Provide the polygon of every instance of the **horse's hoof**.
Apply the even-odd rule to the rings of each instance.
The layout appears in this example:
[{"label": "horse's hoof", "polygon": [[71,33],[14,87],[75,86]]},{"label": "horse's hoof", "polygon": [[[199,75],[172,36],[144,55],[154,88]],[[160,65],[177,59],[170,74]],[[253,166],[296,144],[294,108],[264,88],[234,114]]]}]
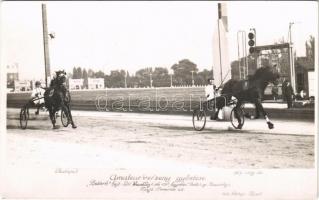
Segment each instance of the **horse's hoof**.
[{"label": "horse's hoof", "polygon": [[58,129],[60,127],[54,126],[53,129]]},{"label": "horse's hoof", "polygon": [[72,125],[72,129],[73,127],[74,129],[78,127],[76,125]]},{"label": "horse's hoof", "polygon": [[243,125],[241,124],[240,123],[237,127],[237,129],[242,129]]},{"label": "horse's hoof", "polygon": [[274,126],[271,122],[267,122],[268,126],[269,129],[273,129],[274,127]]}]

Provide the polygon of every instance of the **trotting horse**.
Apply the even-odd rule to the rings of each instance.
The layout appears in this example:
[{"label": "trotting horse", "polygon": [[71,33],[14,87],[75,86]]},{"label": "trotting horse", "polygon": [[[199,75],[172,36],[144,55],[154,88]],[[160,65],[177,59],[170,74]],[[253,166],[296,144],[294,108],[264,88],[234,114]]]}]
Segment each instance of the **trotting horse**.
[{"label": "trotting horse", "polygon": [[[255,104],[256,108],[256,118],[260,117],[259,116],[259,112],[261,112],[266,120],[269,129],[274,128],[274,124],[270,120],[268,116],[261,103],[264,95],[264,92],[268,84],[271,83],[277,85],[280,76],[275,65],[274,67],[269,66],[265,66],[257,69],[254,75],[253,75],[247,80],[237,80],[231,79],[225,83],[221,92],[222,95],[226,96],[227,103],[230,101],[232,96],[236,97],[237,101],[235,108],[235,116],[239,123],[238,129],[242,129],[242,123],[237,111],[243,103],[247,102]],[[217,104],[218,109],[221,109],[224,105],[221,103]]]},{"label": "trotting horse", "polygon": [[45,106],[48,109],[51,121],[54,129],[58,128],[55,126],[56,120],[56,112],[62,109],[66,115],[69,123],[71,123],[72,127],[72,128],[76,128],[76,126],[73,121],[70,108],[70,96],[69,92],[66,87],[66,73],[63,71],[57,71],[56,73],[56,77],[51,81],[50,86],[51,87],[47,88],[44,94]]}]

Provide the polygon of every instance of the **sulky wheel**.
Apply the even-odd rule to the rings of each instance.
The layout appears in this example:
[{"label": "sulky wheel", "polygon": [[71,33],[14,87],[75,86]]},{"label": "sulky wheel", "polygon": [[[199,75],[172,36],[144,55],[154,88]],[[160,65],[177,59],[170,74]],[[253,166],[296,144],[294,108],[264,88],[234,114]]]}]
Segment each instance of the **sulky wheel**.
[{"label": "sulky wheel", "polygon": [[206,113],[205,111],[200,109],[197,109],[193,111],[193,116],[192,120],[194,129],[197,131],[201,131],[205,128],[206,120]]},{"label": "sulky wheel", "polygon": [[[235,109],[237,108],[235,107],[234,107],[231,112],[231,113],[230,117],[232,126],[236,129],[241,129],[243,127],[245,118],[244,114],[245,115],[242,109],[242,108]],[[236,111],[237,109],[237,113]]]},{"label": "sulky wheel", "polygon": [[63,126],[66,127],[69,125],[69,121],[67,116],[68,116],[66,112],[68,112],[64,109],[61,109],[61,121]]},{"label": "sulky wheel", "polygon": [[22,109],[21,107],[20,116],[20,125],[21,129],[26,129],[27,127],[27,125],[29,117],[29,110],[25,105]]}]

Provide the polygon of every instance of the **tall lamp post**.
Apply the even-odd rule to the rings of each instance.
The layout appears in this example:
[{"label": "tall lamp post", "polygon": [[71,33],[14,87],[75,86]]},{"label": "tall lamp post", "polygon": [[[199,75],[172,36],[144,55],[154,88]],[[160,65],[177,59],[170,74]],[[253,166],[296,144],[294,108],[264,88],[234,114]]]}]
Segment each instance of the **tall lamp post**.
[{"label": "tall lamp post", "polygon": [[[237,33],[237,37],[238,55],[238,61],[239,77],[240,81],[241,79],[245,79],[247,74],[248,74],[248,64],[247,59],[246,36],[246,32],[242,30],[239,30]],[[242,43],[241,47],[242,49],[242,54],[244,61],[243,66],[241,66],[240,49],[240,39]],[[241,40],[240,38],[241,36]]]},{"label": "tall lamp post", "polygon": [[289,28],[288,37],[289,43],[290,59],[290,68],[291,84],[294,92],[296,92],[295,75],[294,57],[293,50],[293,46],[291,30],[292,25],[296,24],[294,23],[296,22],[290,22],[289,24]]},{"label": "tall lamp post", "polygon": [[[51,54],[49,61],[50,59],[50,69],[51,67],[52,61],[51,63],[52,59],[54,62],[54,53],[52,57],[52,45],[50,45],[54,43],[50,42],[57,37],[56,36],[55,32],[50,32],[48,35],[50,40],[51,41],[47,42],[51,44],[47,47],[50,48],[51,47],[50,51],[51,49],[51,53],[50,56]],[[53,65],[54,67],[54,63],[53,61]],[[53,60],[52,58],[53,56]]]},{"label": "tall lamp post", "polygon": [[45,73],[45,83],[47,88],[48,86],[48,78],[50,78],[50,73],[51,75],[50,68],[49,49],[48,39],[49,33],[48,35],[47,20],[46,4],[42,4],[42,19],[43,37],[44,55]]},{"label": "tall lamp post", "polygon": [[193,70],[191,71],[192,75],[192,85],[194,88],[194,76],[193,75],[194,71]]},{"label": "tall lamp post", "polygon": [[53,32],[49,33],[48,30],[47,15],[46,4],[42,4],[41,6],[42,8],[42,25],[43,37],[44,55],[45,73],[45,83],[46,87],[48,87],[48,83],[50,78],[51,78],[51,72],[49,48],[49,38],[52,39],[56,38],[55,37],[55,33]]}]

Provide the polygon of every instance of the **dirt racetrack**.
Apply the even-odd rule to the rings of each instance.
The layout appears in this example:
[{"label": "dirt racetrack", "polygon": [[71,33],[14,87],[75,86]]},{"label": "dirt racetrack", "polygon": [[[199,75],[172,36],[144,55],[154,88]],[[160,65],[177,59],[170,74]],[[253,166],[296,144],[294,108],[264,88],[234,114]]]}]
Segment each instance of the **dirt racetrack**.
[{"label": "dirt racetrack", "polygon": [[[275,129],[269,130],[264,120],[247,120],[242,130],[235,130],[231,127],[230,122],[222,122],[208,121],[206,129],[200,132],[194,131],[192,127],[191,116],[126,113],[75,111],[73,113],[78,129],[60,127],[59,129],[53,130],[46,113],[42,113],[39,117],[35,117],[32,110],[27,130],[19,129],[18,109],[8,109],[7,116],[7,154],[8,164],[15,166],[23,165],[38,166],[53,166],[64,165],[69,162],[75,162],[79,165],[86,165],[90,163],[94,166],[115,165],[103,156],[103,152],[124,152],[133,155],[149,157],[153,159],[175,161],[182,164],[193,164],[207,167],[220,168],[312,168],[314,164],[314,140],[315,128],[313,122],[303,121],[279,120],[273,121]],[[82,152],[72,152],[72,146],[86,150]],[[61,124],[59,117],[57,124]],[[96,152],[96,148],[102,150]]]}]

